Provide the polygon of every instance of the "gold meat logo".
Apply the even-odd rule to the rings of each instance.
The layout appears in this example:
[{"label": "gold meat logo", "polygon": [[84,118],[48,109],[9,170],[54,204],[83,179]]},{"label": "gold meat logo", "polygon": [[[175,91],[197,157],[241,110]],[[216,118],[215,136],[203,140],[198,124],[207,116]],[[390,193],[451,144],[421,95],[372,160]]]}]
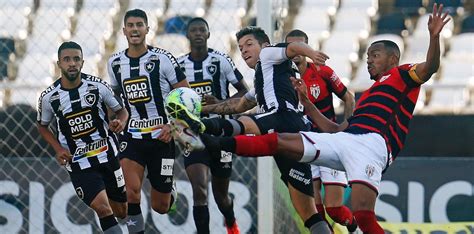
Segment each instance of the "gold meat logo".
[{"label": "gold meat logo", "polygon": [[69,113],[65,116],[68,124],[69,125],[71,134],[73,139],[78,139],[82,137],[95,131],[96,131],[96,128],[93,123],[92,110],[90,109],[83,109],[82,111]]},{"label": "gold meat logo", "polygon": [[142,77],[133,78],[124,80],[123,84],[124,84],[125,95],[126,95],[128,100],[130,104],[143,103],[149,102],[151,99],[151,95],[148,81],[147,77],[141,76]]},{"label": "gold meat logo", "polygon": [[190,87],[198,94],[202,97],[202,96],[207,95],[212,95],[213,93],[212,85],[212,81],[208,81],[210,80],[206,81],[200,81],[190,82]]}]

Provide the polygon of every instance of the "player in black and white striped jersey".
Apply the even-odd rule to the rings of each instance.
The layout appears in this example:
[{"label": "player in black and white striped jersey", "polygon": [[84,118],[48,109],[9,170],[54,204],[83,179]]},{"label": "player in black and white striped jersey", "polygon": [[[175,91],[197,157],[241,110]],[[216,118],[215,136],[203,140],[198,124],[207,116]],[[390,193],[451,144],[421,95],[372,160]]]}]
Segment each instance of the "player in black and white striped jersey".
[{"label": "player in black and white striped jersey", "polygon": [[[41,135],[55,150],[57,162],[66,167],[78,197],[95,211],[99,217],[100,223],[104,233],[122,233],[114,216],[124,219],[127,213],[125,183],[122,171],[117,157],[118,153],[118,141],[114,133],[122,131],[128,117],[128,113],[120,100],[116,99],[112,90],[107,83],[97,77],[81,73],[83,63],[82,50],[76,42],[65,42],[58,48],[58,65],[61,70],[61,77],[57,80],[41,94],[38,103],[38,130]],[[57,139],[48,127],[54,116],[57,120],[58,134]],[[108,108],[115,112],[116,118],[109,123]]]},{"label": "player in black and white striped jersey", "polygon": [[149,30],[147,17],[145,11],[137,9],[125,12],[123,33],[127,37],[128,48],[115,54],[109,59],[108,68],[111,86],[124,99],[125,107],[130,111],[130,118],[121,138],[120,149],[121,163],[125,173],[125,180],[127,184],[128,214],[127,226],[130,233],[143,233],[145,225],[140,207],[141,189],[145,168],[147,168],[148,176],[151,186],[151,208],[161,214],[168,213],[177,196],[173,187],[174,144],[170,134],[170,130],[163,103],[166,96],[173,88],[182,87],[190,87],[174,56],[165,50],[147,45],[146,36]]},{"label": "player in black and white striped jersey", "polygon": [[[203,97],[204,102],[212,100],[213,103],[230,98],[229,88],[229,84],[232,84],[238,92],[231,97],[241,97],[248,91],[247,86],[241,74],[230,57],[225,53],[208,48],[207,41],[210,36],[209,27],[205,19],[197,17],[189,21],[187,27],[187,37],[190,43],[191,52],[178,58],[178,62],[192,88]],[[232,171],[232,153],[222,152],[228,156],[222,157],[218,160],[214,157],[209,157],[209,152],[205,151],[194,151],[183,157],[185,168],[193,190],[193,215],[197,233],[209,233],[208,185],[208,170],[210,169],[212,176],[212,189],[217,206],[225,218],[225,223],[228,233],[239,233],[238,228],[235,218],[233,208],[233,202],[228,193],[230,178]],[[201,116],[203,117],[214,118],[221,118],[219,115],[213,114]]]}]

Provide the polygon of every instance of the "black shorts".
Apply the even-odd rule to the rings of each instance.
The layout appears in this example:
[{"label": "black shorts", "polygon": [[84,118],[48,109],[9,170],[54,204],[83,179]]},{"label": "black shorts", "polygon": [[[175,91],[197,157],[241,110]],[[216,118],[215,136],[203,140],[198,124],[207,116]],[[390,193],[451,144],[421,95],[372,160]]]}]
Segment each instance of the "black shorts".
[{"label": "black shorts", "polygon": [[98,193],[105,189],[108,197],[111,200],[122,203],[127,201],[125,183],[122,170],[117,157],[108,157],[109,161],[87,169],[68,171],[73,185],[77,195],[85,204],[89,206]]},{"label": "black shorts", "polygon": [[172,190],[174,159],[175,161],[175,149],[173,141],[166,143],[156,140],[150,140],[132,139],[127,137],[121,136],[120,141],[120,151],[119,155],[120,159],[127,158],[138,163],[148,170],[147,177],[149,180],[152,187],[159,192],[168,193]]},{"label": "black shorts", "polygon": [[233,153],[221,151],[221,155],[221,157],[210,157],[210,153],[206,150],[202,151],[194,151],[190,153],[186,158],[185,154],[183,158],[185,168],[193,164],[201,163],[210,167],[211,173],[214,176],[221,178],[230,178],[232,171],[232,161]]},{"label": "black shorts", "polygon": [[[297,133],[300,131],[307,131],[309,128],[307,124],[303,121],[302,115],[293,111],[280,111],[272,113],[267,113],[251,116],[259,128],[261,134],[265,134],[274,132],[287,133]],[[299,191],[309,196],[313,196],[312,176],[310,164],[302,163],[282,157],[274,157],[275,161],[281,173],[281,179],[285,184],[289,183]]]}]

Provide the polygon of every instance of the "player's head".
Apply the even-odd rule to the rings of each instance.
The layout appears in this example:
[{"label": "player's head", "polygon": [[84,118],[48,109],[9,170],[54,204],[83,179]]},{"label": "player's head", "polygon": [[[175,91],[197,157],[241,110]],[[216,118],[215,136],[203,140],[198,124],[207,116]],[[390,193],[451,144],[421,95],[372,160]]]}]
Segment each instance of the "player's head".
[{"label": "player's head", "polygon": [[135,45],[146,44],[145,39],[146,35],[149,31],[148,20],[146,13],[142,10],[138,9],[134,9],[126,12],[124,19],[124,25],[123,32],[127,39],[129,45]]},{"label": "player's head", "polygon": [[79,77],[83,64],[83,60],[82,49],[80,45],[72,41],[64,42],[60,45],[58,51],[58,59],[57,64],[61,71],[62,77],[66,78],[70,81],[74,81]]},{"label": "player's head", "polygon": [[264,31],[264,30],[258,27],[249,26],[242,29],[236,33],[238,43],[240,52],[242,57],[246,63],[250,68],[254,68],[258,61],[260,52],[262,48],[268,46],[270,42],[268,35]]},{"label": "player's head", "polygon": [[[308,42],[308,37],[306,33],[300,30],[296,29],[291,31],[286,35],[285,40],[287,43],[298,42],[303,42],[307,44]],[[301,62],[305,62],[306,60],[306,58],[305,57],[301,55],[296,55],[292,60],[295,64],[299,65]]]},{"label": "player's head", "polygon": [[207,44],[207,40],[210,36],[209,28],[208,24],[206,20],[200,17],[195,17],[190,20],[187,25],[186,33],[186,37],[187,37],[190,43],[192,48],[195,47],[199,47],[206,46]]},{"label": "player's head", "polygon": [[387,72],[392,68],[398,66],[400,57],[400,50],[397,44],[391,41],[387,40],[380,40],[372,43],[368,49],[367,56],[367,68],[371,79],[377,80],[380,76]]}]

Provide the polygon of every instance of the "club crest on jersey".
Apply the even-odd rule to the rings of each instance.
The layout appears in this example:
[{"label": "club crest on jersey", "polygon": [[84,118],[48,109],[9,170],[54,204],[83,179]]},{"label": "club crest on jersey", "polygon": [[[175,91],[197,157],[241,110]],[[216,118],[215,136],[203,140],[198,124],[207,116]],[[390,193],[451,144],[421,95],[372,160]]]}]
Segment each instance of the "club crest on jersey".
[{"label": "club crest on jersey", "polygon": [[150,61],[144,64],[145,70],[149,73],[150,73],[154,70],[155,64],[155,63]]},{"label": "club crest on jersey", "polygon": [[82,187],[77,187],[75,190],[77,195],[81,200],[84,199],[84,193],[82,189]]},{"label": "club crest on jersey", "polygon": [[85,103],[89,106],[93,106],[96,102],[96,95],[91,93],[86,94],[84,97],[83,96]]},{"label": "club crest on jersey", "polygon": [[119,147],[119,151],[122,152],[127,148],[128,143],[126,142],[121,142]]},{"label": "club crest on jersey", "polygon": [[217,70],[217,66],[213,64],[209,65],[206,67],[207,72],[211,75],[213,76],[213,74],[214,76]]},{"label": "club crest on jersey", "polygon": [[320,93],[320,87],[317,85],[311,85],[310,88],[310,92],[312,96],[316,99],[319,97]]}]

